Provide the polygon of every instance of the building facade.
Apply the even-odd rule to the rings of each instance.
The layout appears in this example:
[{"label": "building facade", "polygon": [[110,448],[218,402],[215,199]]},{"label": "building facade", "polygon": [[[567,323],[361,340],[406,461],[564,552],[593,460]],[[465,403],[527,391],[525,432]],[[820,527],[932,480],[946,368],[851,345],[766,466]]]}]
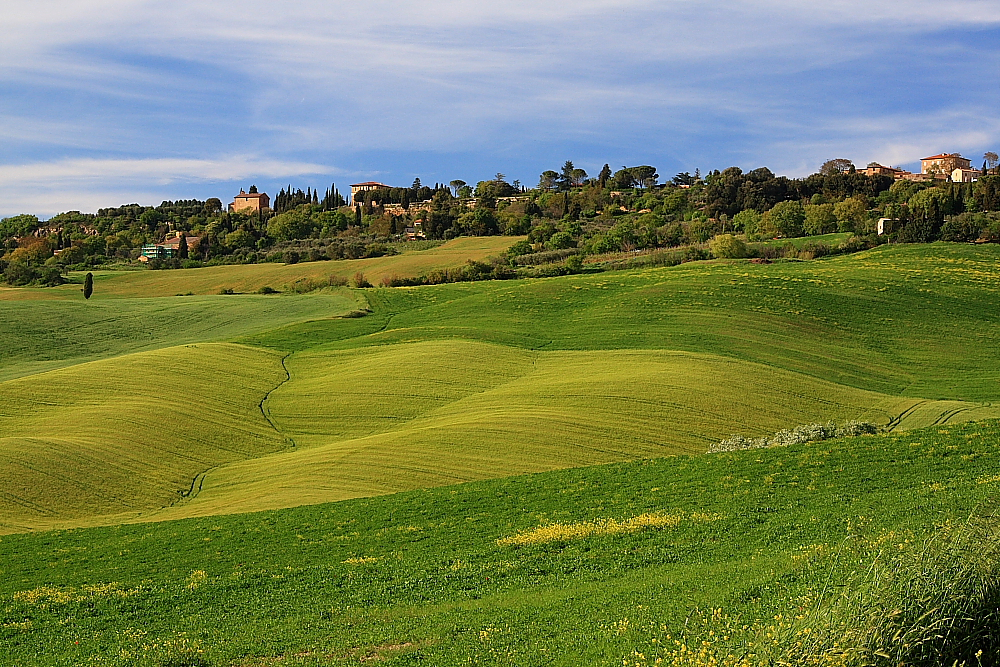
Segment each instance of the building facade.
[{"label": "building facade", "polygon": [[234,212],[258,212],[264,209],[270,208],[270,203],[269,196],[265,193],[257,193],[253,187],[249,193],[245,192],[241,189],[240,193],[235,197],[233,202],[230,206],[230,210]]},{"label": "building facade", "polygon": [[953,154],[940,154],[921,159],[921,174],[932,174],[936,175],[941,174],[949,175],[958,169],[971,169],[971,160],[962,157],[959,153]]},{"label": "building facade", "polygon": [[951,182],[962,183],[976,182],[982,173],[978,169],[966,169],[960,168],[954,170],[951,174]]},{"label": "building facade", "polygon": [[391,186],[378,182],[370,181],[372,182],[367,182],[355,184],[351,184],[351,202],[355,203],[357,194],[378,189],[386,189],[391,188]]}]

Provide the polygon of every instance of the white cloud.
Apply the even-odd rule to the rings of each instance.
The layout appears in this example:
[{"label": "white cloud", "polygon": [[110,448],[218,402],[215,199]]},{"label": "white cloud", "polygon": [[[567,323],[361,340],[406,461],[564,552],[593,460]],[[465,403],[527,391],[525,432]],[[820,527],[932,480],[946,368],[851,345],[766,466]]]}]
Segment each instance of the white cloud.
[{"label": "white cloud", "polygon": [[28,211],[43,215],[50,215],[66,210],[95,211],[99,208],[135,201],[146,205],[157,204],[162,200],[182,198],[175,193],[191,185],[212,184],[223,191],[214,195],[223,198],[232,193],[218,185],[258,179],[278,180],[317,175],[331,176],[345,174],[342,170],[325,165],[254,158],[247,156],[234,156],[223,159],[154,158],[150,159],[97,159],[83,158],[15,165],[0,165],[0,214],[5,215]]},{"label": "white cloud", "polygon": [[[35,191],[39,198],[86,185],[112,192],[150,192],[146,185],[337,173],[322,164],[331,155],[377,151],[479,152],[496,154],[543,141],[559,145],[624,142],[620,154],[644,155],[652,151],[702,166],[740,156],[797,174],[813,168],[815,160],[846,152],[894,162],[914,159],[929,146],[967,151],[1000,139],[1000,128],[962,108],[980,109],[990,82],[932,110],[908,110],[892,99],[837,107],[831,88],[802,86],[801,78],[835,76],[850,84],[850,63],[879,60],[898,52],[913,54],[906,67],[933,65],[920,40],[943,31],[1000,27],[1000,5],[993,0],[830,0],[820,3],[791,0],[727,0],[711,4],[687,1],[581,0],[571,3],[513,0],[502,3],[472,3],[465,0],[338,2],[322,1],[8,0],[0,17],[0,85],[13,92],[32,90],[39,102],[19,106],[20,94],[0,99],[0,147],[26,165],[0,167],[0,193]],[[939,64],[996,66],[986,55],[958,48],[953,54],[935,54]],[[126,160],[59,158],[112,152],[135,158]],[[198,157],[186,160],[161,157],[179,153]],[[256,157],[214,158],[244,152]]]},{"label": "white cloud", "polygon": [[163,185],[178,182],[191,181],[233,181],[253,177],[278,178],[311,174],[325,174],[344,173],[340,170],[324,165],[237,156],[223,159],[193,159],[171,158],[135,159],[92,159],[88,158],[68,159],[54,162],[19,165],[0,165],[0,182],[6,187],[14,188],[58,182],[96,185],[113,180],[139,180]]}]

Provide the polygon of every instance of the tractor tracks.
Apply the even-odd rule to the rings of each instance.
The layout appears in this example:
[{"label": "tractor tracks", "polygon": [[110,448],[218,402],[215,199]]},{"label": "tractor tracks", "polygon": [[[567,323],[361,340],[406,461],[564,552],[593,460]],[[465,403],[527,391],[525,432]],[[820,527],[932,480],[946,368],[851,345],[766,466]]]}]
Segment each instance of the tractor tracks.
[{"label": "tractor tracks", "polygon": [[[285,361],[293,354],[288,352],[281,360],[281,365],[286,377],[269,390],[265,394],[258,404],[258,408],[264,418],[275,432],[288,442],[293,448],[297,447],[294,439],[284,434],[278,427],[271,417],[265,404],[273,392],[292,379]],[[214,466],[195,475],[188,489],[177,491],[180,497],[171,504],[171,506],[178,502],[190,500],[198,496],[202,489],[207,475],[221,466]]]},{"label": "tractor tracks", "polygon": [[290,352],[281,358],[281,366],[286,376],[285,379],[281,380],[278,384],[266,392],[264,396],[259,403],[258,407],[263,417],[275,431],[277,433],[290,443],[293,448],[297,446],[294,439],[284,434],[271,417],[269,409],[265,407],[265,405],[272,393],[288,382],[292,378],[286,364],[286,360],[293,354]]}]

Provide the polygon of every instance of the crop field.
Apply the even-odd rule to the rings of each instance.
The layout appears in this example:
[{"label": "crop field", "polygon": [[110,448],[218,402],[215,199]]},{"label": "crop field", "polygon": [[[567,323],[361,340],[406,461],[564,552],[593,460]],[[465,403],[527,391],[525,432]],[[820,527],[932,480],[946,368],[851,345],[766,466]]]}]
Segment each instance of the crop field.
[{"label": "crop field", "polygon": [[183,344],[224,341],[290,324],[339,317],[360,307],[357,298],[346,288],[311,295],[307,298],[254,295],[235,295],[204,297],[191,296],[167,298],[105,299],[96,296],[85,303],[81,297],[35,300],[0,300],[0,381],[79,363]]},{"label": "crop field", "polygon": [[194,476],[222,464],[278,451],[288,445],[267,421],[259,408],[260,397],[285,377],[278,353],[229,344],[193,344],[86,363],[0,384],[0,532],[47,525],[47,521],[110,515],[105,521],[121,520],[162,508],[181,499],[180,492],[190,490]]},{"label": "crop field", "polygon": [[[215,295],[226,289],[239,293],[253,293],[264,287],[286,292],[302,281],[324,281],[333,276],[348,280],[361,271],[373,285],[386,276],[415,277],[427,274],[434,270],[461,266],[469,260],[479,260],[500,253],[522,237],[491,236],[458,238],[436,247],[389,256],[366,259],[308,262],[294,264],[268,263],[154,271],[95,272],[95,295],[117,297],[166,297],[182,294]],[[45,291],[74,293],[78,286],[66,285]]]},{"label": "crop field", "polygon": [[270,667],[277,665],[599,665],[710,664],[730,632],[766,638],[829,594],[830,581],[843,582],[852,570],[867,568],[877,553],[899,559],[924,552],[928,535],[995,507],[1000,484],[1000,422],[967,423],[729,454],[688,455],[547,472],[276,511],[0,537],[0,665],[152,667],[175,665]]},{"label": "crop field", "polygon": [[[897,430],[1000,417],[1000,357],[991,353],[1000,341],[1000,253],[995,246],[936,245],[883,247],[854,255],[762,265],[732,261],[523,281],[464,283],[415,288],[333,289],[298,295],[115,296],[101,287],[129,275],[101,281],[88,303],[71,289],[27,290],[18,299],[0,299],[0,477],[6,485],[0,499],[0,532],[200,516],[298,506],[564,468],[702,452],[730,434],[756,436],[814,421],[867,419]],[[134,273],[177,280],[212,269]],[[237,276],[256,267],[221,267]]]}]

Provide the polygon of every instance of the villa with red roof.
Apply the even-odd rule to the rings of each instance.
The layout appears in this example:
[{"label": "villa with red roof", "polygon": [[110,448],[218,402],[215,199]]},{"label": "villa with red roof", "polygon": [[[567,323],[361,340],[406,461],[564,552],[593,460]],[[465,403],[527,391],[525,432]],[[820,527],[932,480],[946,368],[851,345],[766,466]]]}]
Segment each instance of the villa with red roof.
[{"label": "villa with red roof", "polygon": [[357,194],[377,189],[389,189],[391,186],[378,182],[371,181],[351,185],[351,201],[354,202]]},{"label": "villa with red roof", "polygon": [[953,154],[940,154],[921,159],[921,174],[943,174],[950,175],[956,170],[961,169],[966,170],[971,169],[971,160],[962,157],[959,153]]}]

